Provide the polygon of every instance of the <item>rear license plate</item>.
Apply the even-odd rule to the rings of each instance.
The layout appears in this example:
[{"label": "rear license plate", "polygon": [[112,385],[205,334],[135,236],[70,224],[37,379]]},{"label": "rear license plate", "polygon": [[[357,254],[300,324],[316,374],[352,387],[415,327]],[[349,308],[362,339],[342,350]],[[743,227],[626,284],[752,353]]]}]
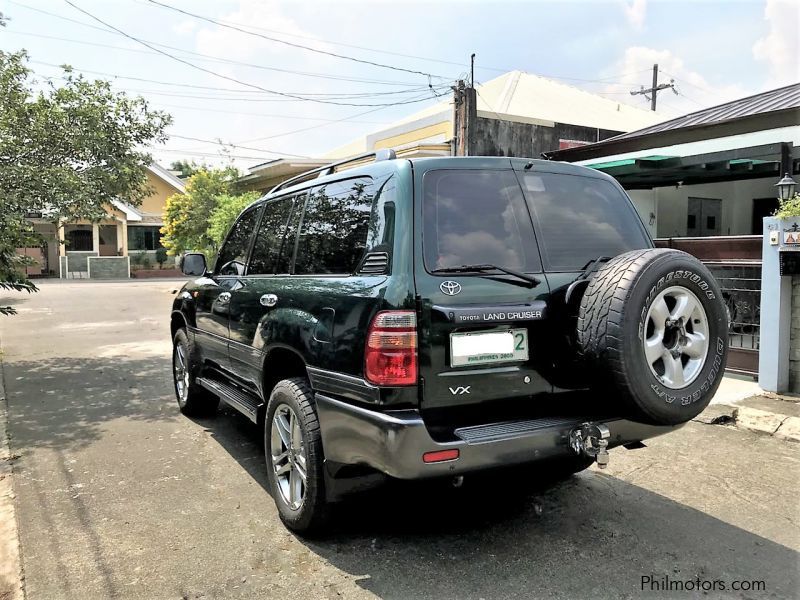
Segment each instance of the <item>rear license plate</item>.
[{"label": "rear license plate", "polygon": [[450,333],[451,359],[451,366],[477,365],[508,362],[527,361],[529,357],[527,329],[512,329],[499,332],[455,333]]}]

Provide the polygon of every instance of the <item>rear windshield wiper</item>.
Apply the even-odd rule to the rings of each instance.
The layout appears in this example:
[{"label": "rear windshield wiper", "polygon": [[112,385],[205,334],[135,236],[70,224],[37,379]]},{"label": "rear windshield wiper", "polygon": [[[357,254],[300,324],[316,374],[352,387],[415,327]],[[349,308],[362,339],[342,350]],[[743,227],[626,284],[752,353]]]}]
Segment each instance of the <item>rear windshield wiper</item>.
[{"label": "rear windshield wiper", "polygon": [[491,264],[475,264],[473,265],[463,265],[436,269],[430,272],[434,274],[449,273],[466,273],[475,272],[480,273],[488,271],[495,270],[511,275],[529,283],[532,288],[540,283],[539,279],[533,276],[503,267]]}]

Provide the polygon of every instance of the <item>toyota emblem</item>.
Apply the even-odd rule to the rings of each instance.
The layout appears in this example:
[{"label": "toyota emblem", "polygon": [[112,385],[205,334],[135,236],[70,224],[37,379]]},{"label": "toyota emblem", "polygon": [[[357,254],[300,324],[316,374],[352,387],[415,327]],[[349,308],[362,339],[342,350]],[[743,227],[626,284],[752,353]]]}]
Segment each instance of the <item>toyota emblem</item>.
[{"label": "toyota emblem", "polygon": [[460,293],[462,288],[460,284],[455,281],[448,280],[440,283],[440,290],[446,295],[450,296],[454,296]]}]

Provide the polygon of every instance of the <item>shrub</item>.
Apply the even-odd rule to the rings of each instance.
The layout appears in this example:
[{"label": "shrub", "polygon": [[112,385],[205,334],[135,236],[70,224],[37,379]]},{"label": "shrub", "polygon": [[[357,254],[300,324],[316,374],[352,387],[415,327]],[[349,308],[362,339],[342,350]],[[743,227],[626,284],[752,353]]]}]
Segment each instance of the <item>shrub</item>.
[{"label": "shrub", "polygon": [[145,254],[144,253],[141,257],[141,261],[140,263],[143,269],[150,269],[152,266],[152,262],[149,255]]},{"label": "shrub", "polygon": [[167,249],[161,247],[156,250],[155,257],[156,261],[158,264],[160,269],[163,269],[163,266],[167,259]]},{"label": "shrub", "polygon": [[796,193],[793,197],[785,201],[781,200],[779,206],[774,215],[775,217],[782,218],[795,218],[800,217],[800,193]]}]

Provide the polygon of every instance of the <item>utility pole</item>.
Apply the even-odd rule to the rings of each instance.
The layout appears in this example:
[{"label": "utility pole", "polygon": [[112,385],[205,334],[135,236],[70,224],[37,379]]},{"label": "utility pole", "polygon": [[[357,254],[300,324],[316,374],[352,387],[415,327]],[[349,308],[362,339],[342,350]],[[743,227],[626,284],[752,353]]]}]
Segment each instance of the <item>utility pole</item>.
[{"label": "utility pole", "polygon": [[674,84],[674,80],[672,80],[667,85],[666,83],[658,84],[658,64],[654,64],[653,69],[652,88],[647,88],[641,87],[641,90],[631,91],[630,95],[643,95],[651,101],[651,110],[656,111],[657,93],[660,91],[667,89],[672,89],[675,94],[677,94]]},{"label": "utility pole", "polygon": [[470,59],[470,86],[474,88],[475,84],[474,75],[474,66],[476,54],[472,52]]}]

